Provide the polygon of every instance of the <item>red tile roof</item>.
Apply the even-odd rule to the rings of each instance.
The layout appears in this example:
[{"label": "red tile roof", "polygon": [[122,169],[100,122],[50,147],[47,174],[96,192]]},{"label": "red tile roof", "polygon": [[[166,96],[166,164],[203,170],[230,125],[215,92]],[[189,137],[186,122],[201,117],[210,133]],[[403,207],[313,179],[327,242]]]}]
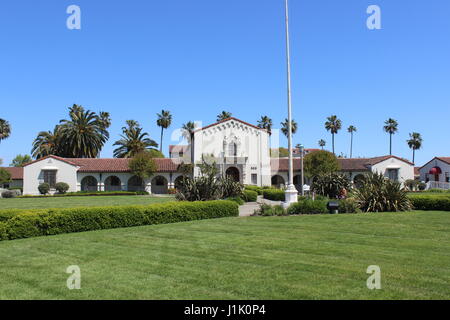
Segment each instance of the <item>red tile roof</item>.
[{"label": "red tile roof", "polygon": [[[395,156],[381,156],[383,157],[365,158],[355,158],[351,159],[345,158],[338,158],[339,163],[342,171],[370,171],[370,167],[388,159],[394,158],[407,163],[413,165],[412,163],[405,159],[400,158]],[[284,171],[288,171],[288,158],[272,158],[271,161],[271,166],[272,170]],[[301,158],[294,158],[294,171],[298,171],[301,170]]]},{"label": "red tile roof", "polygon": [[[132,159],[126,159],[112,158],[108,159],[102,158],[63,158],[55,156],[49,156],[44,158],[34,161],[26,165],[27,166],[38,161],[44,160],[48,158],[53,158],[64,162],[74,166],[79,167],[78,172],[101,172],[105,173],[122,172],[130,172],[129,165],[129,161]],[[166,159],[158,158],[154,160],[157,166],[157,172],[177,172],[180,162],[175,159]]]},{"label": "red tile roof", "polygon": [[448,164],[450,164],[450,157],[438,157],[436,158]]},{"label": "red tile roof", "polygon": [[199,131],[204,130],[209,128],[220,124],[228,121],[233,120],[244,124],[251,127],[259,130],[266,131],[265,129],[260,128],[256,126],[241,120],[233,117],[231,117],[215,123],[214,123],[202,128],[196,130],[196,132]]},{"label": "red tile roof", "polygon": [[23,180],[23,174],[24,170],[23,167],[5,167],[1,168],[4,169],[10,173],[11,175],[11,179],[14,180]]}]

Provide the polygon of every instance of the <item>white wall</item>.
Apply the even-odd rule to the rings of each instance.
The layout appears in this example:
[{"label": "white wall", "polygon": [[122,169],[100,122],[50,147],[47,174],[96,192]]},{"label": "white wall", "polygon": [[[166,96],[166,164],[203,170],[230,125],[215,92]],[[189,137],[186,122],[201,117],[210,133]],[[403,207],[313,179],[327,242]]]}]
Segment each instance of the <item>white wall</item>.
[{"label": "white wall", "polygon": [[383,161],[373,166],[372,167],[372,172],[377,172],[382,174],[387,178],[389,177],[388,173],[388,169],[398,169],[399,171],[398,176],[399,182],[403,184],[407,180],[414,180],[414,167],[413,165],[395,158],[390,158]]},{"label": "white wall", "polygon": [[[269,136],[266,131],[257,129],[235,120],[230,120],[208,128],[204,130],[197,131],[194,136],[194,160],[196,164],[201,163],[202,155],[213,155],[217,158],[229,157],[228,150],[228,145],[235,141],[238,145],[237,158],[242,160],[236,167],[240,170],[241,180],[244,184],[252,184],[251,175],[258,174],[258,185],[270,186],[271,176],[269,146]],[[199,175],[198,167],[194,174]]]},{"label": "white wall", "polygon": [[[450,165],[438,159],[434,159],[428,163],[423,167],[420,170],[420,180],[424,182],[426,181],[426,176],[430,171],[432,168],[436,167],[440,167],[443,173],[439,175],[439,182],[446,182],[446,173],[450,173]],[[434,175],[430,175],[429,177],[430,181],[435,181],[435,177]]]},{"label": "white wall", "polygon": [[39,195],[38,186],[44,182],[43,170],[48,169],[57,169],[56,176],[56,182],[64,182],[68,184],[70,188],[69,188],[68,192],[77,192],[77,167],[69,164],[65,162],[52,158],[47,158],[24,167],[24,195]]}]

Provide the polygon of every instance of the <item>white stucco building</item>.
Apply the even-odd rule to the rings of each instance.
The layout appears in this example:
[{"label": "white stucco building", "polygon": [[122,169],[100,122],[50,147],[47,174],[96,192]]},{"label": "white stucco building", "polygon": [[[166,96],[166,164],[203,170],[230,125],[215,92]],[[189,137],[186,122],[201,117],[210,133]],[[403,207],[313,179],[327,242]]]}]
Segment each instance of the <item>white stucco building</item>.
[{"label": "white stucco building", "polygon": [[435,157],[419,169],[420,177],[420,181],[427,183],[427,188],[430,189],[436,188],[443,189],[450,189],[450,157]]},{"label": "white stucco building", "polygon": [[[268,186],[284,187],[288,180],[288,158],[270,158],[270,148],[269,133],[265,130],[235,118],[231,118],[196,130],[193,135],[193,146],[185,145],[169,146],[169,159],[155,159],[157,171],[153,177],[143,181],[132,174],[129,168],[129,159],[73,159],[51,156],[43,158],[25,165],[23,169],[23,182],[24,194],[31,195],[39,194],[38,187],[41,183],[48,182],[52,188],[58,182],[68,183],[70,187],[69,192],[88,191],[147,191],[154,194],[166,194],[170,188],[175,188],[177,183],[182,176],[179,167],[182,162],[190,163],[192,158],[196,165],[201,164],[203,160],[215,162],[221,174],[230,176],[245,185]],[[356,181],[365,174],[371,172],[380,172],[388,178],[402,182],[414,178],[414,165],[407,160],[393,156],[385,156],[376,158],[354,159],[339,159],[342,171],[347,174],[352,181]],[[294,157],[294,183],[299,191],[301,188],[301,161],[300,157]],[[194,175],[199,175],[199,168],[195,167]],[[306,184],[311,182],[305,179]]]}]

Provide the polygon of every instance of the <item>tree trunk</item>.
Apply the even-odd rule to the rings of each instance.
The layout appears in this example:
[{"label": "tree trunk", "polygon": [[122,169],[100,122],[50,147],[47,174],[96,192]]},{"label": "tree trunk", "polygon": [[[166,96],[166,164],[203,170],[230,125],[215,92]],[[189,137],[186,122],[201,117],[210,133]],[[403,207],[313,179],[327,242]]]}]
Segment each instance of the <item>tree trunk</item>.
[{"label": "tree trunk", "polygon": [[333,154],[335,154],[335,143],[334,132],[332,135],[332,144]]},{"label": "tree trunk", "polygon": [[162,154],[163,142],[163,132],[164,128],[162,126],[161,129],[161,134],[160,147],[160,151]]},{"label": "tree trunk", "polygon": [[392,155],[392,133],[390,133],[390,155]]},{"label": "tree trunk", "polygon": [[350,154],[350,158],[352,158],[352,153],[353,149],[352,151],[353,147],[353,131],[351,134],[351,143]]},{"label": "tree trunk", "polygon": [[413,161],[412,161],[415,165],[415,150],[413,147]]}]

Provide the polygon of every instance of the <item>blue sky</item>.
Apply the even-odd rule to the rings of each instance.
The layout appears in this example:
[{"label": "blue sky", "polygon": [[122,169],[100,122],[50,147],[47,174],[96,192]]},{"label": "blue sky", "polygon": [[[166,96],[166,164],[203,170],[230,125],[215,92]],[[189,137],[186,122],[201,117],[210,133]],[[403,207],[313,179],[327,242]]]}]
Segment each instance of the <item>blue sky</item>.
[{"label": "blue sky", "polygon": [[[155,114],[163,108],[171,110],[174,116],[173,130],[189,120],[197,120],[209,125],[223,109],[237,117],[255,124],[261,115],[269,115],[277,126],[286,116],[286,90],[284,50],[284,4],[282,0],[117,0],[113,1],[61,0],[17,0],[2,3],[0,14],[0,118],[8,119],[13,129],[12,137],[0,143],[0,156],[7,165],[16,154],[30,152],[32,142],[39,131],[50,130],[67,115],[67,108],[76,103],[96,111],[103,110],[112,113],[111,138],[102,152],[102,157],[112,157],[113,143],[118,139],[126,119],[137,119],[156,141],[160,139]],[[390,117],[399,121],[399,132],[394,138],[394,153],[411,159],[411,153],[406,144],[409,132],[416,131],[422,133],[425,145],[417,155],[417,163],[421,165],[434,156],[450,156],[448,123],[450,116],[450,2],[446,0],[291,0],[292,73],[294,118],[301,125],[293,141],[311,148],[317,147],[317,141],[322,138],[331,143],[331,138],[324,128],[325,117],[335,114],[343,120],[345,130],[351,124],[358,128],[354,148],[354,156],[374,156],[387,154],[389,137],[382,131],[383,121]],[[380,5],[382,12],[382,30],[368,30],[366,26],[366,8],[372,4]],[[82,30],[68,30],[66,26],[66,8],[72,4],[80,5],[82,14]],[[349,154],[350,135],[343,129],[336,138],[336,152]],[[171,134],[166,134],[164,145],[166,155]]]}]

